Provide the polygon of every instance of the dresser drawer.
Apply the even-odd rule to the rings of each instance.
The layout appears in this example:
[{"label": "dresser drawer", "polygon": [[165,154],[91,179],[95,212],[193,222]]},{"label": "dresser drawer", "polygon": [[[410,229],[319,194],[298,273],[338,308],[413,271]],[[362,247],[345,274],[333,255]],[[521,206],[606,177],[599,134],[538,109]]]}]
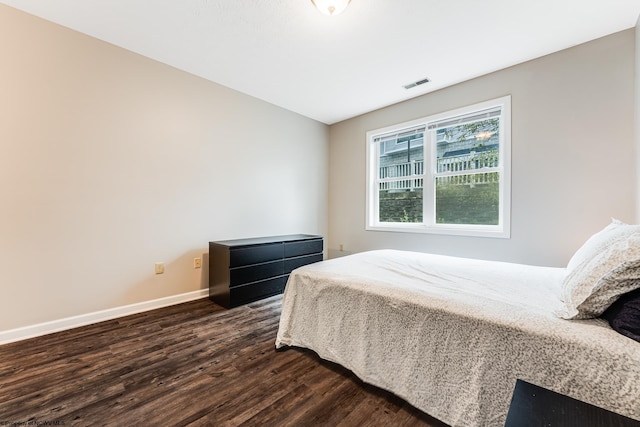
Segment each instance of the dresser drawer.
[{"label": "dresser drawer", "polygon": [[284,270],[285,274],[288,274],[295,269],[304,265],[324,260],[323,259],[323,254],[319,254],[310,255],[286,259],[284,261]]},{"label": "dresser drawer", "polygon": [[230,289],[230,305],[235,306],[240,305],[281,293],[282,293],[285,287],[287,276],[281,276],[269,279],[253,283],[235,287]]},{"label": "dresser drawer", "polygon": [[323,239],[315,239],[313,240],[307,240],[296,242],[285,242],[284,251],[284,257],[287,258],[319,253],[323,252]]},{"label": "dresser drawer", "polygon": [[281,259],[284,257],[284,244],[280,242],[280,243],[267,244],[234,248],[230,252],[229,266],[232,268],[266,262]]},{"label": "dresser drawer", "polygon": [[279,276],[284,274],[284,262],[281,258],[280,260],[243,267],[232,268],[229,272],[230,276],[229,286],[231,287],[245,284],[262,280],[272,277]]}]

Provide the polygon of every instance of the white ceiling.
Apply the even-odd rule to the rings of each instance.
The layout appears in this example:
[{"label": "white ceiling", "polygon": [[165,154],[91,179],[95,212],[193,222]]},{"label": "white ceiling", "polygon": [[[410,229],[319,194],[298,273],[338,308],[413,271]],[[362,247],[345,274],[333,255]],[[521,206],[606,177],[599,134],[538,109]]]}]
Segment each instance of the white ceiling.
[{"label": "white ceiling", "polygon": [[[331,17],[319,13],[308,0],[0,0],[0,2],[170,65],[322,122],[330,124],[475,77],[632,27],[640,14],[640,0],[354,0],[342,15]],[[428,76],[431,82],[407,91],[402,86]]]}]

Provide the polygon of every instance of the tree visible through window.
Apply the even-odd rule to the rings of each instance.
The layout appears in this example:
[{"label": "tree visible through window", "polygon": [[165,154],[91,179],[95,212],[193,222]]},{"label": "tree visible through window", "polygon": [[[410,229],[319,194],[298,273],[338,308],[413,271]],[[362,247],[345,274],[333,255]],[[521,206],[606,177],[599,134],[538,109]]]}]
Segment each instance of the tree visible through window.
[{"label": "tree visible through window", "polygon": [[367,133],[368,171],[367,228],[402,231],[414,231],[508,237],[510,166],[510,98],[506,97],[377,131]]}]

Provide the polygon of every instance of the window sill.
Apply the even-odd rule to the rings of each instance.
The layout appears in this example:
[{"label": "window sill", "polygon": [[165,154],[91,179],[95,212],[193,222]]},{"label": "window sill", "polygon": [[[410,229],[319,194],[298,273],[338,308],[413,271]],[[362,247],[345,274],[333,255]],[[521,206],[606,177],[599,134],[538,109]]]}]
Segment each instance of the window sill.
[{"label": "window sill", "polygon": [[441,225],[427,226],[420,224],[410,224],[395,223],[387,225],[369,225],[364,228],[368,231],[399,232],[404,233],[430,234],[475,237],[497,238],[510,239],[510,231],[508,228],[496,226],[472,226],[466,225],[462,226],[450,225]]}]

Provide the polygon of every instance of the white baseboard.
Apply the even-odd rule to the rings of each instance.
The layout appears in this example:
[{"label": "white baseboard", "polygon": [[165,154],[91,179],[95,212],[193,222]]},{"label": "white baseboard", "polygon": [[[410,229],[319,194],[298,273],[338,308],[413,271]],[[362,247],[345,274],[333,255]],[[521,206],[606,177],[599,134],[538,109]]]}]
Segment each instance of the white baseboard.
[{"label": "white baseboard", "polygon": [[85,314],[33,325],[0,332],[0,345],[70,329],[77,327],[95,323],[168,306],[203,298],[207,297],[210,294],[208,288],[186,293],[143,302]]}]

